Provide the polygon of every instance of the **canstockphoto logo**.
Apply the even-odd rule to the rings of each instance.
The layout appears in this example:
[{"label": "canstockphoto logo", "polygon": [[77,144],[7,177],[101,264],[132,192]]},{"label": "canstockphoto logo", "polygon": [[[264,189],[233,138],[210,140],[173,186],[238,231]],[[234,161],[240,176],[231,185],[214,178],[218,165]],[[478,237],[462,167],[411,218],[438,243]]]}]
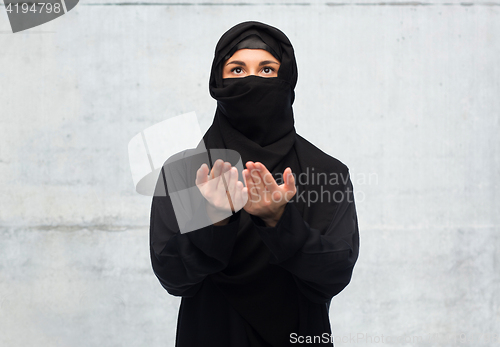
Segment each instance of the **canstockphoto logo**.
[{"label": "canstockphoto logo", "polygon": [[75,7],[78,4],[79,0],[54,0],[26,1],[4,0],[4,2],[13,33],[25,30],[46,23],[59,17],[65,14]]}]

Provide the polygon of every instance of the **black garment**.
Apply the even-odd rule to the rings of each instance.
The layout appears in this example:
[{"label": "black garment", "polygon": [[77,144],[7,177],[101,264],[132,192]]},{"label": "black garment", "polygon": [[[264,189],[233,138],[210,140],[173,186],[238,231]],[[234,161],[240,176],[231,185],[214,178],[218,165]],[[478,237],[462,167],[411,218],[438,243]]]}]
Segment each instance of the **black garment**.
[{"label": "black garment", "polygon": [[230,58],[237,50],[244,49],[262,49],[266,50],[272,54],[276,58],[280,61],[280,56],[269,46],[265,43],[256,35],[251,35],[241,41],[235,46],[231,50],[224,58],[225,61]]},{"label": "black garment", "polygon": [[[352,187],[347,167],[295,133],[292,108],[297,71],[292,47],[285,35],[275,28],[256,22],[246,22],[236,26],[223,35],[217,46],[210,81],[210,93],[219,102],[213,124],[204,136],[203,143],[207,148],[226,148],[238,151],[245,163],[249,160],[262,162],[275,177],[289,167],[296,176],[297,194],[286,205],[285,211],[276,227],[266,227],[261,219],[242,210],[234,214],[226,226],[209,226],[184,234],[180,233],[168,192],[154,197],[152,203],[150,237],[153,270],[163,286],[171,295],[183,296],[178,319],[176,346],[292,346],[291,334],[315,337],[325,343],[305,344],[331,346],[331,333],[328,311],[331,298],[340,292],[350,281],[354,265],[358,257],[359,237]],[[279,55],[281,64],[277,78],[248,77],[228,80],[221,79],[221,62],[231,49],[249,35],[257,35]],[[188,181],[194,181],[196,167],[187,160],[182,171]]]}]

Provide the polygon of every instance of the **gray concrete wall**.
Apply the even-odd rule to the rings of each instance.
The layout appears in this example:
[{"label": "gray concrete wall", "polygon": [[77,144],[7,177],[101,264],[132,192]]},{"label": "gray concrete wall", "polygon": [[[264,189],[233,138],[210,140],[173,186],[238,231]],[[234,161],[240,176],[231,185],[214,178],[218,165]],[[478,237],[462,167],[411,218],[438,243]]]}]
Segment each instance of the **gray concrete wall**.
[{"label": "gray concrete wall", "polygon": [[350,167],[356,192],[362,247],[351,284],[331,302],[331,325],[339,346],[391,343],[410,346],[492,346],[500,343],[499,199],[500,159],[500,2],[461,3],[457,1],[381,2],[372,0],[338,2],[248,1],[243,5],[224,1],[197,3],[151,1],[146,4],[114,0],[106,2],[84,1],[65,16],[24,32],[11,34],[4,6],[0,8],[0,346],[173,346],[179,300],[163,290],[151,270],[148,249],[149,198],[135,194],[127,158],[127,142],[138,132],[169,117],[195,110],[204,133],[212,119],[216,101],[209,97],[207,84],[214,47],[223,31],[243,20],[259,20],[281,28],[294,44],[300,71],[294,106],[297,132]]}]

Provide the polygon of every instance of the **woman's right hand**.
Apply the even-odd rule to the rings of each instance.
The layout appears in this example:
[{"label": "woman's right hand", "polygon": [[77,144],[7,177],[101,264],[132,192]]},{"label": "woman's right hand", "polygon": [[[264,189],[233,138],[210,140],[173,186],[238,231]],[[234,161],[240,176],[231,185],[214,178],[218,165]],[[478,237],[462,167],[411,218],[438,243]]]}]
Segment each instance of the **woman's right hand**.
[{"label": "woman's right hand", "polygon": [[222,160],[218,158],[209,174],[209,169],[206,164],[202,164],[198,170],[195,182],[201,193],[208,202],[207,207],[207,212],[215,226],[224,225],[228,223],[230,217],[226,217],[228,213],[240,211],[248,200],[247,190],[241,181],[238,181],[238,171],[236,167],[232,167],[230,163]]}]

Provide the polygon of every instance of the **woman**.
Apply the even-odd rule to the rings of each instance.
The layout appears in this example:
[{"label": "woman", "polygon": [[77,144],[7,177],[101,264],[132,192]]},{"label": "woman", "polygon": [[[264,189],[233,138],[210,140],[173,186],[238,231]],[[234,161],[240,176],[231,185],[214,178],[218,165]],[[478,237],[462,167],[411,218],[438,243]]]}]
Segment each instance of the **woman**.
[{"label": "woman", "polygon": [[[309,341],[308,346],[319,345],[332,346],[329,312],[330,300],[349,283],[358,254],[359,236],[351,183],[347,166],[321,151],[295,132],[292,106],[298,74],[293,49],[287,37],[278,29],[259,22],[244,22],[233,27],[222,36],[216,47],[209,84],[210,93],[218,101],[213,123],[204,136],[203,142],[207,149],[225,148],[237,151],[246,165],[242,173],[245,185],[238,181],[238,173],[231,163],[215,158],[196,168],[196,184],[207,201],[207,212],[214,224],[186,233],[180,233],[168,192],[162,196],[154,196],[152,204],[150,238],[153,270],[163,286],[170,294],[182,297],[178,320],[176,346],[286,346]],[[221,178],[224,173],[223,192],[229,195],[228,204],[217,198],[217,190],[209,184]],[[229,217],[217,217],[217,211],[230,209],[235,212]]]}]

